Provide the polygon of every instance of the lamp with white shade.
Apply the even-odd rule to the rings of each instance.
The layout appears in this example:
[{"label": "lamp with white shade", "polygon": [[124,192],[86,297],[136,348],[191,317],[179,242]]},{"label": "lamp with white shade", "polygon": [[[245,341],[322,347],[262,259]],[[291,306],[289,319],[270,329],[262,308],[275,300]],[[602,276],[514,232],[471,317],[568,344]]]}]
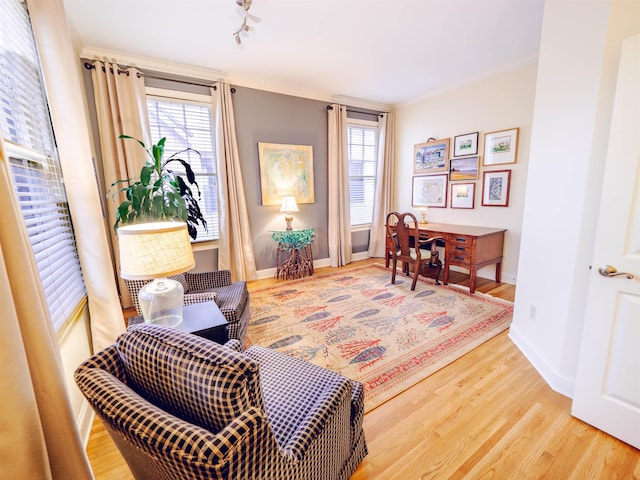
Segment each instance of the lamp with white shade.
[{"label": "lamp with white shade", "polygon": [[121,226],[117,229],[120,254],[121,278],[133,280],[154,280],[142,287],[139,293],[140,308],[145,322],[177,327],[182,322],[183,310],[184,289],[181,283],[166,277],[184,272],[193,268],[195,263],[186,222],[154,222]]},{"label": "lamp with white shade", "polygon": [[297,205],[295,196],[283,196],[281,205],[280,212],[285,212],[286,230],[293,230],[291,225],[293,218],[291,214],[293,212],[298,212],[299,210]]}]

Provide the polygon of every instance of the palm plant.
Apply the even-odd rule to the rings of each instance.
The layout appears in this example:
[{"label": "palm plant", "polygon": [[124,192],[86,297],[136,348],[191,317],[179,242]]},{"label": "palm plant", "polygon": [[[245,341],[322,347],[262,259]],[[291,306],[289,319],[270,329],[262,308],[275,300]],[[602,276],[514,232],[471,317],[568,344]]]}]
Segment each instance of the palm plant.
[{"label": "palm plant", "polygon": [[[201,154],[196,150],[189,148],[180,151],[163,160],[166,138],[162,138],[148,150],[144,142],[127,135],[120,135],[119,139],[133,139],[146,150],[149,158],[141,170],[139,180],[131,179],[118,180],[111,185],[111,189],[126,183],[113,194],[114,198],[118,192],[124,192],[126,199],[118,206],[114,227],[117,231],[119,224],[128,224],[155,221],[179,220],[187,223],[189,234],[194,241],[197,237],[197,229],[199,222],[206,229],[207,225],[197,200],[200,196],[200,190],[196,181],[194,172],[189,163],[177,156],[189,151]],[[185,171],[186,180],[169,167],[173,164],[181,164]],[[197,192],[196,198],[190,186],[194,186]]]}]

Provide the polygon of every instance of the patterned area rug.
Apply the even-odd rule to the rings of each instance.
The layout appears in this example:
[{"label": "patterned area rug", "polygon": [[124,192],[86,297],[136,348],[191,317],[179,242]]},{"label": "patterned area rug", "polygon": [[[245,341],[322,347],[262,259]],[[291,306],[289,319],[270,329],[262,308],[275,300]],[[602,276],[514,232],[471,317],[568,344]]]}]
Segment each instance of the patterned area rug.
[{"label": "patterned area rug", "polygon": [[513,303],[478,293],[470,295],[464,287],[435,285],[432,280],[420,278],[414,292],[410,290],[411,279],[398,272],[395,286],[390,283],[391,271],[380,265],[371,265],[341,268],[333,272],[297,280],[283,282],[277,286],[251,291],[251,316],[247,336],[248,343],[267,346],[341,373],[363,383],[365,391],[365,411],[369,411],[450,363],[507,328],[512,320]]}]

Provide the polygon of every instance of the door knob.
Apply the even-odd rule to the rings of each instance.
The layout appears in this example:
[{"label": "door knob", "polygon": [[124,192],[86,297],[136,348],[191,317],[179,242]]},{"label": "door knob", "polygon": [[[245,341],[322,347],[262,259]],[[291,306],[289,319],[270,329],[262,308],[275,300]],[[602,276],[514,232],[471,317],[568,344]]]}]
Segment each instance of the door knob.
[{"label": "door knob", "polygon": [[611,265],[603,265],[598,270],[599,274],[606,277],[613,277],[623,275],[628,279],[633,279],[634,275],[630,273],[626,272],[618,272],[617,268]]}]

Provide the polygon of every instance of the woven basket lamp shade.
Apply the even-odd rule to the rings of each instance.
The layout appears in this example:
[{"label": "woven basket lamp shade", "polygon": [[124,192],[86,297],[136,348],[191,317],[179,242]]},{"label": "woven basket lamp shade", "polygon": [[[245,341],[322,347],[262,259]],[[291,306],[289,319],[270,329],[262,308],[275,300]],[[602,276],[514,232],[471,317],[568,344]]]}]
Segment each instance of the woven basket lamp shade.
[{"label": "woven basket lamp shade", "polygon": [[180,283],[165,277],[181,273],[193,268],[195,263],[186,223],[180,222],[155,222],[122,226],[117,229],[120,255],[121,278],[135,280],[155,279],[140,289],[139,302],[145,322],[174,326],[182,322],[184,290]]}]

